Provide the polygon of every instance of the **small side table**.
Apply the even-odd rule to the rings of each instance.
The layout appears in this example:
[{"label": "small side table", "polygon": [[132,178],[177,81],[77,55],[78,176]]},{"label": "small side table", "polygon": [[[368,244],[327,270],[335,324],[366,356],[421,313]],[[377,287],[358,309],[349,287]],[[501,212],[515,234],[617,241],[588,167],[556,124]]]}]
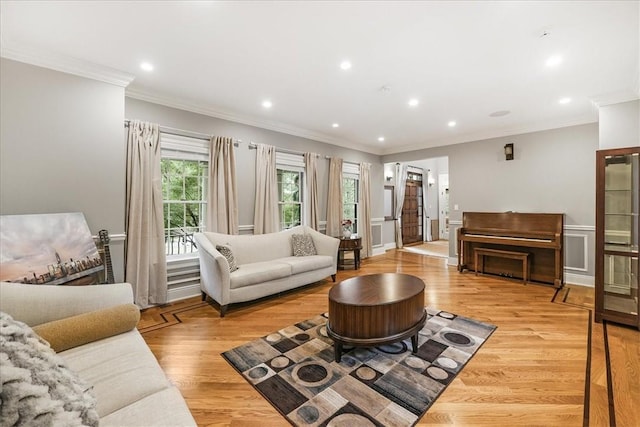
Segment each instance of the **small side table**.
[{"label": "small side table", "polygon": [[344,257],[345,252],[353,252],[354,254],[353,265],[356,270],[360,268],[360,251],[362,248],[361,239],[360,237],[352,238],[340,238],[340,242],[338,250],[338,264],[337,262],[338,269],[345,269],[346,266],[351,265]]}]

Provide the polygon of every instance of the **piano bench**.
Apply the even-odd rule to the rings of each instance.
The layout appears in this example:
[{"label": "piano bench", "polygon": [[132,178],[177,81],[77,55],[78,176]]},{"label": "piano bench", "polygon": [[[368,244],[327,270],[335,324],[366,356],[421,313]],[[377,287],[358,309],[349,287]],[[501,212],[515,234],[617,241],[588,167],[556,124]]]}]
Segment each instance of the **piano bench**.
[{"label": "piano bench", "polygon": [[478,262],[480,257],[481,265],[481,269],[480,273],[484,275],[484,256],[491,256],[504,258],[522,260],[522,271],[523,283],[526,285],[529,278],[529,253],[525,252],[521,252],[501,250],[486,248],[474,248],[474,265],[475,275],[478,275]]}]

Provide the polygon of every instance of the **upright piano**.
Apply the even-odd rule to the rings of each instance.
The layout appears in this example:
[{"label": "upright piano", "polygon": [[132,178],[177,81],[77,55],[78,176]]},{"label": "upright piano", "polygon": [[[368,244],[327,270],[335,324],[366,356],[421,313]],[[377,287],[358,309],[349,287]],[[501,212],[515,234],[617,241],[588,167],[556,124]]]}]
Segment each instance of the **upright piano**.
[{"label": "upright piano", "polygon": [[[458,255],[458,271],[468,270],[475,271],[474,252],[477,247],[505,251],[524,252],[529,254],[529,281],[553,285],[559,289],[563,284],[563,236],[564,214],[546,213],[527,213],[505,212],[501,213],[485,212],[463,212],[462,226],[457,231]],[[484,263],[484,273],[524,279],[521,266],[517,260],[499,257],[487,257]]]}]

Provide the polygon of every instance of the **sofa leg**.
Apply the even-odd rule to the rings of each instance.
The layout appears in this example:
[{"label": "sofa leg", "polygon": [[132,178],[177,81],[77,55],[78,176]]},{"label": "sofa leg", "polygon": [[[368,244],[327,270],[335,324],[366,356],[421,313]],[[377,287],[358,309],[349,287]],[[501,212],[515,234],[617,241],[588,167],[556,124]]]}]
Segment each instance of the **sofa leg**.
[{"label": "sofa leg", "polygon": [[220,308],[220,316],[221,318],[224,317],[228,308],[228,305],[221,305]]},{"label": "sofa leg", "polygon": [[206,301],[207,295],[205,292],[201,291],[201,301]]},{"label": "sofa leg", "polygon": [[333,282],[337,281],[336,280],[336,274],[332,274],[331,277]]}]

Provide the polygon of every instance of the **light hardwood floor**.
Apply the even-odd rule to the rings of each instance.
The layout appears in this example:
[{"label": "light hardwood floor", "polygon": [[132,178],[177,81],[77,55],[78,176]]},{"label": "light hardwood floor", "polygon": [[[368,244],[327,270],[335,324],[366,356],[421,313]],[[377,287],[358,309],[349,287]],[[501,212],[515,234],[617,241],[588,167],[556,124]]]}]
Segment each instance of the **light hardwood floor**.
[{"label": "light hardwood floor", "polygon": [[[556,295],[553,288],[458,272],[442,259],[393,250],[385,254],[364,260],[359,271],[338,271],[338,281],[357,275],[384,272],[408,273],[422,278],[426,282],[425,304],[494,324],[498,327],[496,331],[418,423],[425,426],[603,426],[640,427],[640,331],[611,324],[597,324],[592,322],[593,288],[567,286]],[[195,298],[143,311],[139,328],[169,378],[177,383],[199,426],[281,426],[289,423],[220,356],[221,352],[326,311],[328,307],[327,294],[333,283],[329,279],[315,285],[250,304],[231,307],[225,318],[220,318],[216,307]]]}]

